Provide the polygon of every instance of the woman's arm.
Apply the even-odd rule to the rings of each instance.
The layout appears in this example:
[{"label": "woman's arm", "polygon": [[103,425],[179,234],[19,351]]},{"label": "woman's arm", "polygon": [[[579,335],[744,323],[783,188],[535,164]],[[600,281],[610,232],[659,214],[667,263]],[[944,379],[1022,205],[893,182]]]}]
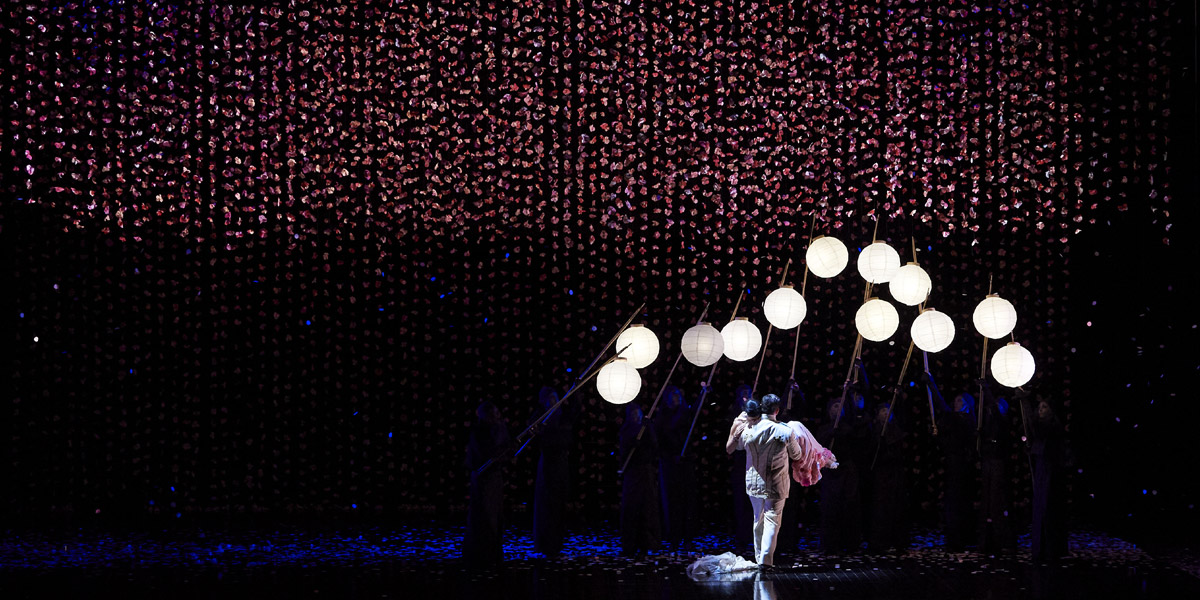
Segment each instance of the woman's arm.
[{"label": "woman's arm", "polygon": [[746,426],[749,419],[746,413],[742,412],[734,421],[731,427],[729,435],[726,442],[726,450],[727,454],[731,454],[738,449],[740,437]]}]

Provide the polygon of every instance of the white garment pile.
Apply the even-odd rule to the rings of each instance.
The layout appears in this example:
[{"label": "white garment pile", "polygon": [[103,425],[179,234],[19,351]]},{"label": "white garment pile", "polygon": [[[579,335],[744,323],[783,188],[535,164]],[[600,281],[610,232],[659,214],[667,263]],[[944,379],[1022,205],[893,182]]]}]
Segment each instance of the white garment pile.
[{"label": "white garment pile", "polygon": [[687,567],[687,575],[693,579],[703,579],[709,576],[744,571],[757,571],[759,567],[755,562],[745,559],[732,552],[728,552],[718,555],[705,555],[694,562]]}]

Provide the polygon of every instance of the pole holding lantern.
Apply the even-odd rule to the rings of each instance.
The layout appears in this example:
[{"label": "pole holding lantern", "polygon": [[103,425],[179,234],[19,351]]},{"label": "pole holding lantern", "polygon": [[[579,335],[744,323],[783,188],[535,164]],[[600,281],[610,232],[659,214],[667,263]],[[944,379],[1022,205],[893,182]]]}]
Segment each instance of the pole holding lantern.
[{"label": "pole holding lantern", "polygon": [[[594,358],[587,368],[582,371],[565,394],[540,417],[523,430],[513,441],[512,446],[521,445],[512,455],[514,457],[524,450],[540,428],[563,403],[585,383],[597,375],[599,370],[592,371],[596,364],[629,326],[636,317],[646,307],[643,302],[624,323]],[[480,475],[488,469],[496,460],[504,458],[506,452],[487,461],[474,472],[476,476]],[[612,358],[606,361],[605,365],[619,357],[624,348]]]},{"label": "pole holding lantern", "polygon": [[[669,372],[653,402],[650,409],[642,423],[637,434],[636,439],[639,443],[642,438],[647,427],[647,423],[651,420],[656,411],[659,401],[667,388],[676,369],[680,361],[684,357],[682,349],[681,349]],[[635,443],[628,454],[625,458],[618,474],[623,474],[639,445]],[[710,303],[706,302],[705,306],[696,322],[701,324],[707,313]]]},{"label": "pole holding lantern", "polygon": [[[751,391],[751,397],[753,397],[761,374],[761,370],[769,349],[769,340],[777,319],[781,325],[788,325],[792,320],[796,320],[795,327],[803,320],[805,310],[803,297],[799,297],[799,315],[794,315],[790,305],[794,299],[792,296],[797,295],[794,290],[784,285],[792,260],[789,258],[782,272],[780,279],[780,288],[771,293],[764,302],[764,312],[769,323]],[[776,309],[775,304],[787,304]],[[773,302],[772,298],[781,298],[783,299]],[[780,315],[772,314],[777,309]]]},{"label": "pole holding lantern", "polygon": [[871,470],[874,469],[885,434],[888,425],[892,417],[895,404],[909,364],[915,344],[911,341],[895,387],[893,393],[888,409],[888,415],[881,430],[871,465]]},{"label": "pole holding lantern", "polygon": [[[697,400],[696,407],[689,430],[680,453],[680,458],[684,457],[699,416],[701,410],[706,397],[711,388],[711,384],[720,363],[719,359],[713,363],[707,380],[702,386],[700,394]],[[746,292],[744,287],[738,296],[731,319],[731,323],[735,319],[742,299]]]}]

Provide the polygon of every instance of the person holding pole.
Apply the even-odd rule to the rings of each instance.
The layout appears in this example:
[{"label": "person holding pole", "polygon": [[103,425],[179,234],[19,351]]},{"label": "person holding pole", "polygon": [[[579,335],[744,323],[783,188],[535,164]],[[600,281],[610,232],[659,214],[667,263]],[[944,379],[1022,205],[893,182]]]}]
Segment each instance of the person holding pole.
[{"label": "person holding pole", "polygon": [[1028,450],[1033,464],[1033,480],[1031,554],[1033,561],[1053,561],[1067,556],[1069,552],[1067,521],[1067,496],[1066,481],[1067,471],[1072,462],[1065,428],[1049,398],[1038,396],[1036,400],[1036,409],[1031,418]]},{"label": "person holding pole", "polygon": [[507,425],[497,406],[489,401],[482,401],[476,409],[477,420],[472,428],[467,454],[466,466],[471,471],[467,525],[463,547],[463,557],[469,565],[479,567],[493,566],[503,561],[503,521],[502,514],[506,479],[503,466],[485,470],[479,469],[482,465],[503,455],[510,441]]},{"label": "person holding pole", "polygon": [[[745,488],[745,474],[749,464],[744,452],[735,450],[731,455],[729,481],[732,495],[733,511],[733,536],[738,545],[743,548],[752,542],[752,508],[744,492]],[[729,418],[736,420],[739,416],[745,412],[746,403],[751,399],[752,389],[751,385],[740,385],[735,392],[735,398],[729,412]]]},{"label": "person holding pole", "polygon": [[1015,537],[1010,517],[1011,505],[1009,498],[1009,457],[1012,451],[1012,440],[1013,423],[1008,402],[993,393],[990,386],[985,382],[982,386],[982,422],[980,448],[982,491],[981,496],[979,536],[979,549],[986,554],[1012,551],[1015,547]]},{"label": "person holding pole", "polygon": [[952,552],[964,551],[971,536],[973,502],[973,492],[975,488],[975,446],[976,434],[975,399],[971,394],[964,392],[955,396],[953,408],[947,404],[931,375],[923,374],[922,378],[932,391],[935,405],[940,415],[937,423],[939,443],[945,456],[943,497],[945,524],[945,547]]},{"label": "person holding pole", "polygon": [[[533,537],[535,550],[548,557],[555,557],[562,551],[565,535],[564,513],[568,495],[570,475],[569,456],[572,443],[573,424],[579,412],[578,401],[569,401],[564,403],[539,425],[541,455],[538,463],[534,495]],[[537,419],[558,403],[558,393],[553,387],[545,386],[539,391]]]},{"label": "person holding pole", "polygon": [[874,409],[874,418],[870,426],[871,438],[877,441],[876,458],[870,470],[870,485],[869,492],[871,517],[869,522],[868,547],[872,552],[883,552],[907,547],[909,531],[907,522],[905,472],[907,467],[904,450],[905,431],[897,422],[889,403],[878,403]]},{"label": "person holding pole", "polygon": [[661,542],[661,524],[659,512],[658,475],[658,443],[654,427],[647,427],[639,440],[638,433],[642,427],[644,416],[641,406],[631,403],[626,405],[625,417],[620,430],[619,456],[630,456],[629,462],[622,474],[622,491],[620,507],[620,526],[622,553],[627,556],[637,556],[658,550]]},{"label": "person holding pole", "polygon": [[662,501],[662,521],[666,538],[670,543],[685,546],[692,541],[697,518],[695,467],[690,457],[680,455],[678,449],[682,447],[688,430],[689,418],[694,409],[685,402],[682,390],[675,386],[668,386],[665,392],[664,407],[660,416],[655,418],[660,450],[660,489]]},{"label": "person holding pole", "polygon": [[869,465],[861,464],[869,442],[866,420],[855,407],[862,396],[855,390],[848,409],[844,412],[841,397],[833,397],[826,404],[826,419],[814,433],[816,440],[827,449],[836,441],[840,467],[836,471],[825,471],[819,496],[820,524],[820,544],[822,552],[829,554],[855,552],[859,550],[863,535],[863,515],[859,468],[865,469]]}]

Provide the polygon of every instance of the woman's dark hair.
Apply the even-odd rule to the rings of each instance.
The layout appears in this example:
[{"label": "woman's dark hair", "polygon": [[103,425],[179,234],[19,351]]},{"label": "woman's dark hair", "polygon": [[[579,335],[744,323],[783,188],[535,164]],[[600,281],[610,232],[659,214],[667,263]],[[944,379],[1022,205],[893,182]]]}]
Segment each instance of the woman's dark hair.
[{"label": "woman's dark hair", "polygon": [[760,418],[763,413],[763,406],[761,402],[752,398],[745,403],[745,411],[750,418]]}]

